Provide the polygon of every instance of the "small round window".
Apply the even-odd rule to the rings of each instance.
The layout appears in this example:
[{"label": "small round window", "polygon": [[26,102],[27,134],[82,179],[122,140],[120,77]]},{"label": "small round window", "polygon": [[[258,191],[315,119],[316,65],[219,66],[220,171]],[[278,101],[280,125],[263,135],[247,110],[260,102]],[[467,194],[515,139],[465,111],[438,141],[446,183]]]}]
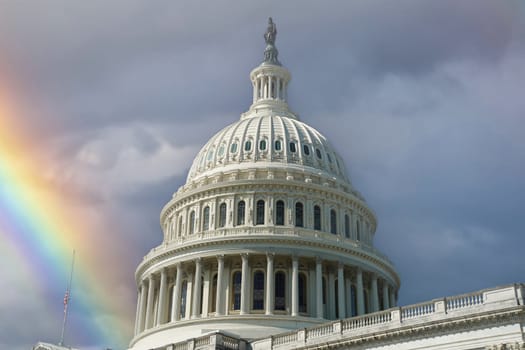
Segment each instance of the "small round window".
[{"label": "small round window", "polygon": [[262,139],[264,140],[260,140],[259,144],[259,148],[261,151],[265,151],[266,149],[266,140]]},{"label": "small round window", "polygon": [[231,143],[230,152],[231,153],[236,153],[237,151],[237,143],[233,143],[232,145]]},{"label": "small round window", "polygon": [[290,142],[289,146],[290,150],[290,152],[295,153],[296,151],[296,144],[294,142]]},{"label": "small round window", "polygon": [[316,154],[319,159],[322,159],[322,155],[320,150],[318,149],[316,149]]},{"label": "small round window", "polygon": [[274,147],[276,151],[281,151],[282,147],[282,144],[280,140],[276,140],[274,144]]},{"label": "small round window", "polygon": [[252,142],[249,140],[245,142],[245,145],[244,150],[247,152],[251,151],[252,146]]},{"label": "small round window", "polygon": [[303,150],[305,155],[310,155],[310,150],[309,146],[305,144],[304,146],[303,144]]}]

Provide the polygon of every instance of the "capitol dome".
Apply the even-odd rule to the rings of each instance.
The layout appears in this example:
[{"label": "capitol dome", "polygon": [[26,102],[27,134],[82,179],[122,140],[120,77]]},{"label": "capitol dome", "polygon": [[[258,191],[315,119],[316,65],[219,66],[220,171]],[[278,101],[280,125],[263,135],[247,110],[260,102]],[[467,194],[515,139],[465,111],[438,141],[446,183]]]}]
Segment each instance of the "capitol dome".
[{"label": "capitol dome", "polygon": [[276,114],[267,108],[259,112],[253,111],[239,121],[228,126],[213,136],[197,155],[189,172],[187,182],[196,181],[204,177],[208,177],[218,173],[228,172],[234,169],[244,168],[281,170],[294,169],[336,181],[342,185],[350,185],[342,160],[328,142],[325,137],[312,127],[300,121],[290,113],[283,115]]},{"label": "capitol dome", "polygon": [[373,246],[377,223],[376,217],[363,198],[352,186],[342,159],[322,134],[300,120],[288,107],[286,96],[291,74],[280,64],[275,44],[276,30],[271,18],[265,38],[264,61],[250,73],[253,90],[253,101],[248,111],[240,116],[240,120],[217,132],[198,153],[191,167],[185,184],[178,189],[161,211],[160,222],[163,232],[163,242],[147,254],[136,270],[138,297],[135,331],[130,347],[137,350],[164,348],[177,342],[198,337],[207,332],[217,331],[247,340],[266,337],[277,333],[320,324],[333,320],[384,310],[396,305],[400,280],[396,270],[388,258]]}]

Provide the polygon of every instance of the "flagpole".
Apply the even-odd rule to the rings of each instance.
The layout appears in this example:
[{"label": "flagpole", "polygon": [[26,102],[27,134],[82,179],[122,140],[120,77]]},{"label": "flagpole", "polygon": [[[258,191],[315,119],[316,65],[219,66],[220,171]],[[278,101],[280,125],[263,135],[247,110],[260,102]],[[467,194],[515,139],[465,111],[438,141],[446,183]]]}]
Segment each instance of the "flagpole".
[{"label": "flagpole", "polygon": [[73,273],[75,258],[75,250],[73,250],[73,254],[72,259],[70,274],[68,285],[64,298],[64,314],[62,327],[60,341],[58,345],[63,347],[65,329],[68,313],[68,308],[71,292],[71,287],[72,283]]}]

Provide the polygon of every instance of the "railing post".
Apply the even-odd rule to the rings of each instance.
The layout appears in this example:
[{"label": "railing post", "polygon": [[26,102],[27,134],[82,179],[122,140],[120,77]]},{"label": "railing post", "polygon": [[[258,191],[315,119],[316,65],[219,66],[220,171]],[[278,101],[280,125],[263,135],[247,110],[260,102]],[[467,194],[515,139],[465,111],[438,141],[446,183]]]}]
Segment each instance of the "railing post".
[{"label": "railing post", "polygon": [[341,334],[342,332],[342,321],[340,320],[338,321],[333,323],[332,333],[333,332],[335,334]]},{"label": "railing post", "polygon": [[186,348],[189,350],[194,350],[195,348],[195,339],[189,339],[187,343],[188,347]]},{"label": "railing post", "polygon": [[306,329],[303,328],[303,329],[298,330],[297,335],[297,342],[300,343],[305,343],[306,341]]},{"label": "railing post", "polygon": [[446,303],[444,297],[442,300],[438,300],[434,302],[434,307],[435,313],[442,313],[442,314],[446,313]]},{"label": "railing post", "polygon": [[392,310],[391,313],[391,318],[392,322],[402,323],[401,316],[401,308],[399,307],[397,308]]}]

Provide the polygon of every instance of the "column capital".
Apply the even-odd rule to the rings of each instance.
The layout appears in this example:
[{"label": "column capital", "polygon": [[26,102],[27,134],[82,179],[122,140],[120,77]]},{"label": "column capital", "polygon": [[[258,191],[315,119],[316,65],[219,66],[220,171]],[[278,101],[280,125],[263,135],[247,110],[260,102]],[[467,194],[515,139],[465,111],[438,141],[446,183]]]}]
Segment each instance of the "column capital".
[{"label": "column capital", "polygon": [[217,260],[220,261],[224,261],[224,254],[220,254],[216,256]]},{"label": "column capital", "polygon": [[323,260],[320,256],[316,256],[316,263],[320,264],[321,262],[322,264]]},{"label": "column capital", "polygon": [[338,268],[344,268],[344,266],[345,266],[343,262],[339,261],[338,264]]},{"label": "column capital", "polygon": [[249,253],[242,253],[240,254],[242,259],[243,260],[247,260],[249,257]]},{"label": "column capital", "polygon": [[202,258],[200,257],[198,257],[194,259],[194,261],[197,265],[198,262],[199,264],[202,263]]},{"label": "column capital", "polygon": [[269,260],[273,260],[275,256],[275,253],[273,252],[267,252],[266,255]]}]

